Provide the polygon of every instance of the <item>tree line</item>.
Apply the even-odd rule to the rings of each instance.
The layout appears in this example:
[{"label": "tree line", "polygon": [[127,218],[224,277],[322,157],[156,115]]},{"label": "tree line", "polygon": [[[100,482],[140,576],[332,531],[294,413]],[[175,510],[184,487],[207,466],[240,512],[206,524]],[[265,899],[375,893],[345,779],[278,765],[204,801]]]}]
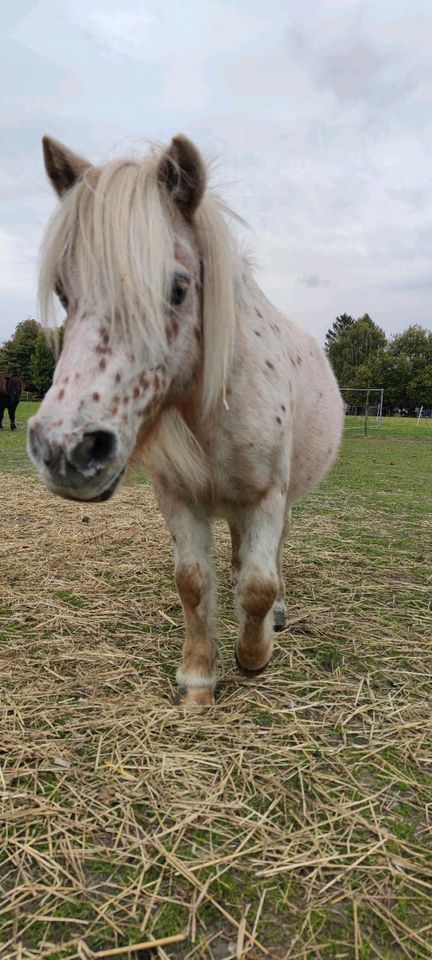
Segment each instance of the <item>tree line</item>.
[{"label": "tree line", "polygon": [[24,382],[25,389],[39,397],[43,397],[51,385],[57,358],[62,345],[64,330],[63,326],[54,331],[47,333],[35,319],[29,318],[23,321],[19,322],[12,337],[0,347],[0,372],[18,373]]},{"label": "tree line", "polygon": [[[384,407],[388,411],[398,408],[412,412],[419,407],[432,408],[432,333],[418,325],[413,325],[388,340],[384,332],[367,313],[356,319],[345,313],[337,317],[327,332],[325,340],[325,349],[335,372],[340,387],[384,388]],[[62,345],[64,328],[60,326],[55,335],[48,336],[36,320],[30,318],[18,323],[13,336],[0,347],[0,373],[19,373],[25,384],[25,388],[39,397],[43,396],[51,385],[57,357]]]},{"label": "tree line", "polygon": [[420,407],[432,409],[432,333],[419,325],[410,325],[405,331],[388,339],[383,331],[367,313],[356,319],[346,313],[339,315],[326,333],[325,348],[341,388],[384,388],[384,412],[400,409],[412,413]]}]

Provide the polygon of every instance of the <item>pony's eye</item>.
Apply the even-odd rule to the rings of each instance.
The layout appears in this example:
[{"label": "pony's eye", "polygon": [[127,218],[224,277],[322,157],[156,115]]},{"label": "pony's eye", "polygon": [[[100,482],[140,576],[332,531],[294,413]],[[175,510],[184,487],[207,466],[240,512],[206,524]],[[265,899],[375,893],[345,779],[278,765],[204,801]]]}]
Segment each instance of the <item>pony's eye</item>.
[{"label": "pony's eye", "polygon": [[190,281],[186,276],[176,275],[173,281],[170,300],[171,306],[175,307],[179,307],[184,301],[190,285]]},{"label": "pony's eye", "polygon": [[57,283],[55,287],[55,292],[62,306],[67,312],[68,306],[68,300],[61,285]]}]

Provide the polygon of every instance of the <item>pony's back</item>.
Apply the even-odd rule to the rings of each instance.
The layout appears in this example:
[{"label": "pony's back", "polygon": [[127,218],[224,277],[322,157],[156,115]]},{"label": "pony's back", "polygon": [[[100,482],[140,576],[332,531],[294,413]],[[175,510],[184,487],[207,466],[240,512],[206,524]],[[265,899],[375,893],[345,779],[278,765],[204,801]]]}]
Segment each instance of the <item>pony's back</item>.
[{"label": "pony's back", "polygon": [[21,394],[24,385],[21,377],[15,374],[0,374],[0,393],[10,397],[13,400],[18,400]]}]

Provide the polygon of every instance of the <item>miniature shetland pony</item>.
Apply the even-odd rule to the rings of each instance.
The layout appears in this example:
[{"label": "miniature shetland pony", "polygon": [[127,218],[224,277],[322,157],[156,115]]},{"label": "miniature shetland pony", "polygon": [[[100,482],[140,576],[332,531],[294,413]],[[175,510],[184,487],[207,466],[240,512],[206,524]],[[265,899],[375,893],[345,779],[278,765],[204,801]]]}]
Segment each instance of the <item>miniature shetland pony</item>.
[{"label": "miniature shetland pony", "polygon": [[52,139],[43,138],[46,171],[61,201],[48,228],[43,247],[40,284],[42,306],[46,319],[54,292],[67,312],[64,344],[52,386],[29,425],[28,451],[48,488],[61,496],[87,502],[108,500],[121,483],[130,462],[140,460],[153,479],[156,495],[173,541],[176,582],[185,614],[186,638],[177,679],[185,706],[213,704],[218,662],[215,622],[215,577],[211,557],[211,520],[222,516],[230,525],[239,625],[236,656],[240,669],[252,675],[265,668],[272,654],[273,630],[284,627],[285,611],[281,561],[293,503],[316,488],[337,456],[343,417],[340,394],[329,362],[313,338],[270,304],[257,285],[228,227],[229,210],[206,187],[206,168],[196,147],[183,136],[175,137],[167,149],[152,149],[144,159],[122,159],[97,168]]}]

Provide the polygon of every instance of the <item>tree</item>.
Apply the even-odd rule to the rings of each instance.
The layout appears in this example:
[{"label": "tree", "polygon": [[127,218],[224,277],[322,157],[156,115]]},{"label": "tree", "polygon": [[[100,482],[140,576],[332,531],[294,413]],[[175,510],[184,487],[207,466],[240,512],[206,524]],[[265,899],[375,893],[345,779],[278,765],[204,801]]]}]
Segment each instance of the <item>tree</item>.
[{"label": "tree", "polygon": [[29,318],[19,323],[18,324],[14,333],[10,339],[0,348],[0,370],[3,372],[15,372],[20,375],[24,382],[27,389],[33,389],[32,374],[31,364],[36,345],[37,338],[41,330],[40,324],[34,319]]},{"label": "tree", "polygon": [[384,410],[391,411],[396,407],[413,411],[422,405],[427,408],[432,407],[432,333],[414,324],[402,333],[394,336],[390,342],[379,347],[370,355],[368,360],[351,371],[352,381],[347,385],[355,387],[380,387],[384,389]]},{"label": "tree", "polygon": [[332,343],[339,340],[342,333],[354,324],[355,320],[352,316],[344,313],[337,317],[332,326],[327,332],[325,339],[325,349],[327,353],[329,353],[329,349]]},{"label": "tree", "polygon": [[404,406],[412,410],[422,405],[428,408],[432,407],[432,333],[418,325],[411,325],[404,331],[394,337],[389,347],[389,351],[396,364],[402,360],[410,364],[410,374],[406,387],[406,394]]},{"label": "tree", "polygon": [[415,324],[410,326],[400,334],[396,334],[392,339],[390,346],[394,353],[398,354],[402,353],[411,358],[414,362],[422,364],[432,361],[432,332],[425,329]]},{"label": "tree", "polygon": [[341,387],[351,387],[355,385],[358,368],[368,365],[373,357],[381,350],[385,348],[386,340],[384,331],[374,323],[367,313],[352,323],[345,325],[337,338],[330,342],[328,349],[328,355],[338,381]]},{"label": "tree", "polygon": [[18,324],[13,335],[0,349],[0,372],[15,372],[20,375],[24,382],[26,389],[38,393],[41,397],[48,390],[51,384],[57,358],[60,352],[63,343],[64,327],[62,326],[56,331],[44,331],[40,324],[34,319],[28,319]]},{"label": "tree", "polygon": [[61,326],[58,331],[50,331],[46,332],[40,329],[36,342],[31,364],[32,379],[34,387],[39,396],[43,396],[51,386],[56,363],[63,343],[64,326]]}]

